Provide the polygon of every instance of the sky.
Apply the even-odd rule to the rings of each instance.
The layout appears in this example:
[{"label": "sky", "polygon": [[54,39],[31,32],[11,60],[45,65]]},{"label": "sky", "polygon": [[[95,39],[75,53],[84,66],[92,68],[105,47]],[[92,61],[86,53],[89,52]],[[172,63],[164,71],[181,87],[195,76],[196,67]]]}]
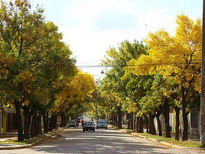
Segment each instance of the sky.
[{"label": "sky", "polygon": [[[59,32],[63,32],[63,41],[69,45],[74,57],[76,58],[78,66],[90,66],[99,65],[100,61],[104,58],[109,47],[118,47],[119,42],[126,40],[132,42],[136,40],[140,41],[147,37],[148,32],[154,32],[160,29],[164,29],[174,35],[176,26],[175,22],[176,16],[182,13],[194,19],[202,17],[202,0],[30,0],[32,5],[34,6],[38,4],[45,9],[44,13],[46,20],[54,22],[59,28]],[[102,77],[102,68],[88,67],[80,67],[84,72],[88,72],[97,78]]]}]

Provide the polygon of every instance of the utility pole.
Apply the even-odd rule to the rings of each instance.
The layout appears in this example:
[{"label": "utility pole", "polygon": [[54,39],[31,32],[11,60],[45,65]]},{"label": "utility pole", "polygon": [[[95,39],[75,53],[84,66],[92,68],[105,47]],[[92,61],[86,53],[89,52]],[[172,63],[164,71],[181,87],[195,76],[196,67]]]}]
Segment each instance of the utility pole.
[{"label": "utility pole", "polygon": [[201,98],[200,115],[200,143],[205,146],[205,0],[203,0],[203,7],[202,24],[202,64],[201,73],[202,71],[201,76]]}]

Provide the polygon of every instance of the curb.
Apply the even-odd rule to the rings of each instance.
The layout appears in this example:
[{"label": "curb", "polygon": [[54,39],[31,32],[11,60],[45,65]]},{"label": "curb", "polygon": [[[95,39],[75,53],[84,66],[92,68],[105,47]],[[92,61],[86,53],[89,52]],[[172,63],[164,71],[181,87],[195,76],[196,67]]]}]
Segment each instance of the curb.
[{"label": "curb", "polygon": [[192,150],[196,151],[205,152],[205,148],[199,148],[185,147],[180,146],[166,142],[162,141],[157,141],[156,139],[150,138],[143,136],[140,135],[135,133],[131,133],[127,131],[123,130],[119,130],[130,134],[133,136],[134,136],[148,140],[159,144],[170,148],[175,148],[187,150]]},{"label": "curb", "polygon": [[0,150],[5,150],[20,149],[29,148],[40,145],[41,143],[46,141],[50,139],[56,139],[57,137],[61,137],[61,133],[65,130],[62,130],[62,131],[54,135],[49,136],[41,139],[32,144],[22,145],[11,145],[7,144],[9,145],[4,144],[7,146],[1,147],[0,145]]}]

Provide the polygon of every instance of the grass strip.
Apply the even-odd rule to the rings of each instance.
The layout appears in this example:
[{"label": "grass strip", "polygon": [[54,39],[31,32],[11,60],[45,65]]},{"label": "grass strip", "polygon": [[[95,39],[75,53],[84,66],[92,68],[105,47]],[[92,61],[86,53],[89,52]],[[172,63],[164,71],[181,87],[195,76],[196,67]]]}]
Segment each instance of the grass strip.
[{"label": "grass strip", "polygon": [[186,141],[176,140],[173,138],[168,138],[161,136],[153,135],[146,133],[137,133],[132,130],[124,129],[122,129],[120,130],[125,131],[129,133],[133,133],[137,135],[144,136],[142,137],[154,139],[159,142],[165,142],[175,145],[183,147],[196,148],[205,148],[205,147],[201,145],[199,141],[192,141],[190,140]]},{"label": "grass strip", "polygon": [[[37,136],[29,139],[24,139],[24,141],[18,141],[18,138],[17,137],[13,137],[2,141],[0,141],[0,144],[11,145],[27,145],[34,144],[42,140],[43,139],[48,137],[48,136],[44,136],[45,135],[41,136]],[[49,136],[55,135],[56,135],[62,131],[60,130],[56,130],[48,132]]]},{"label": "grass strip", "polygon": [[46,137],[43,136],[38,136],[33,138],[27,139],[26,139],[23,141],[18,141],[18,138],[16,137],[12,137],[14,138],[7,139],[3,141],[0,141],[0,144],[4,144],[9,145],[7,144],[12,145],[26,145],[33,144],[39,141],[44,138]]}]

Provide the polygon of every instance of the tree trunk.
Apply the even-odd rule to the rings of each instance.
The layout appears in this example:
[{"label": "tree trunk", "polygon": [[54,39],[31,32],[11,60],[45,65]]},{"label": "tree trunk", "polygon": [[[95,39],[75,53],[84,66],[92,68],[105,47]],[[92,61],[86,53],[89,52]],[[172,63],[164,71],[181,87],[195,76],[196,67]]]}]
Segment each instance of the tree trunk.
[{"label": "tree trunk", "polygon": [[44,129],[44,133],[48,133],[48,113],[43,112],[43,117]]},{"label": "tree trunk", "polygon": [[37,117],[37,135],[41,135],[42,133],[41,120],[41,114],[39,112],[39,115]]},{"label": "tree trunk", "polygon": [[112,125],[117,126],[117,117],[115,112],[112,112],[111,117],[112,121]]},{"label": "tree trunk", "polygon": [[16,115],[17,124],[18,132],[18,141],[23,141],[24,140],[23,135],[22,119],[21,114],[21,107],[22,103],[15,100]]},{"label": "tree trunk", "polygon": [[143,133],[143,125],[144,125],[143,121],[143,117],[140,117],[140,133]]},{"label": "tree trunk", "polygon": [[175,133],[175,140],[179,140],[179,126],[180,122],[179,119],[179,115],[180,109],[177,107],[175,107],[176,116],[176,120]]},{"label": "tree trunk", "polygon": [[133,119],[133,130],[136,131],[136,117],[134,113],[133,116],[134,114]]},{"label": "tree trunk", "polygon": [[66,126],[66,124],[65,113],[63,112],[61,112],[61,125],[59,126],[64,127]]},{"label": "tree trunk", "polygon": [[149,121],[147,116],[145,116],[146,124],[146,133],[149,133]]},{"label": "tree trunk", "polygon": [[37,127],[37,115],[36,114],[32,116],[31,130],[31,136],[32,138],[36,136],[37,136],[37,130],[38,132]]},{"label": "tree trunk", "polygon": [[138,116],[137,119],[137,131],[138,133],[142,133],[143,131],[143,124],[142,117]]},{"label": "tree trunk", "polygon": [[154,117],[150,112],[149,115],[149,123],[150,127],[149,125],[150,132],[152,135],[156,135],[156,131],[154,123]]},{"label": "tree trunk", "polygon": [[187,104],[183,103],[182,108],[183,122],[183,128],[182,141],[187,140],[188,140],[188,118],[187,117],[188,113],[186,111],[186,105]]},{"label": "tree trunk", "polygon": [[139,133],[143,133],[143,121],[142,117],[138,116],[140,117],[137,117],[137,132]]},{"label": "tree trunk", "polygon": [[162,131],[160,118],[160,114],[156,114],[156,117],[158,126],[159,136],[162,136]]},{"label": "tree trunk", "polygon": [[117,113],[115,113],[114,116],[114,126],[118,127],[117,126],[118,119],[117,120],[118,116],[117,118]]},{"label": "tree trunk", "polygon": [[131,129],[130,126],[130,114],[128,113],[126,113],[127,121],[127,128],[130,129]]},{"label": "tree trunk", "polygon": [[152,133],[152,129],[151,122],[152,124],[151,120],[152,120],[150,117],[150,113],[149,116],[148,121],[149,119],[148,126],[148,133],[151,134]]},{"label": "tree trunk", "polygon": [[132,123],[133,125],[132,120],[132,114],[131,113],[127,113],[127,128],[129,129],[133,129],[132,125],[133,127]]},{"label": "tree trunk", "polygon": [[52,131],[53,129],[53,115],[51,115],[49,122],[49,131]]},{"label": "tree trunk", "polygon": [[171,138],[170,130],[169,119],[169,111],[170,113],[169,106],[168,99],[166,99],[164,104],[164,108],[163,113],[165,120],[165,137]]},{"label": "tree trunk", "polygon": [[128,124],[128,129],[132,129],[133,131],[133,111],[132,113],[128,113],[127,115],[128,119],[128,123],[127,126]]},{"label": "tree trunk", "polygon": [[54,115],[54,113],[51,117],[49,125],[49,131],[51,131],[56,128],[57,119],[57,115]]},{"label": "tree trunk", "polygon": [[121,129],[122,127],[122,115],[121,106],[117,106],[117,127]]},{"label": "tree trunk", "polygon": [[134,116],[133,111],[130,115],[130,127],[133,131],[134,130],[133,119],[134,121]]},{"label": "tree trunk", "polygon": [[38,136],[40,132],[39,131],[39,115],[36,115],[36,122],[35,129],[36,133],[35,131],[36,136]]},{"label": "tree trunk", "polygon": [[182,109],[183,123],[183,128],[182,141],[187,140],[188,140],[188,117],[187,119],[188,112],[186,110],[188,101],[187,103],[186,99],[188,94],[189,88],[188,89],[183,86],[183,83],[181,87],[182,88],[181,93],[182,91]]},{"label": "tree trunk", "polygon": [[31,116],[29,111],[27,107],[24,107],[24,139],[29,139],[30,137],[30,132],[31,120]]},{"label": "tree trunk", "polygon": [[136,119],[136,132],[140,133],[139,132],[139,128],[140,122],[139,124],[140,120],[139,122],[139,116],[137,116]]},{"label": "tree trunk", "polygon": [[39,128],[38,122],[38,118],[37,113],[34,117],[35,121],[34,119],[34,136],[38,136]]}]

